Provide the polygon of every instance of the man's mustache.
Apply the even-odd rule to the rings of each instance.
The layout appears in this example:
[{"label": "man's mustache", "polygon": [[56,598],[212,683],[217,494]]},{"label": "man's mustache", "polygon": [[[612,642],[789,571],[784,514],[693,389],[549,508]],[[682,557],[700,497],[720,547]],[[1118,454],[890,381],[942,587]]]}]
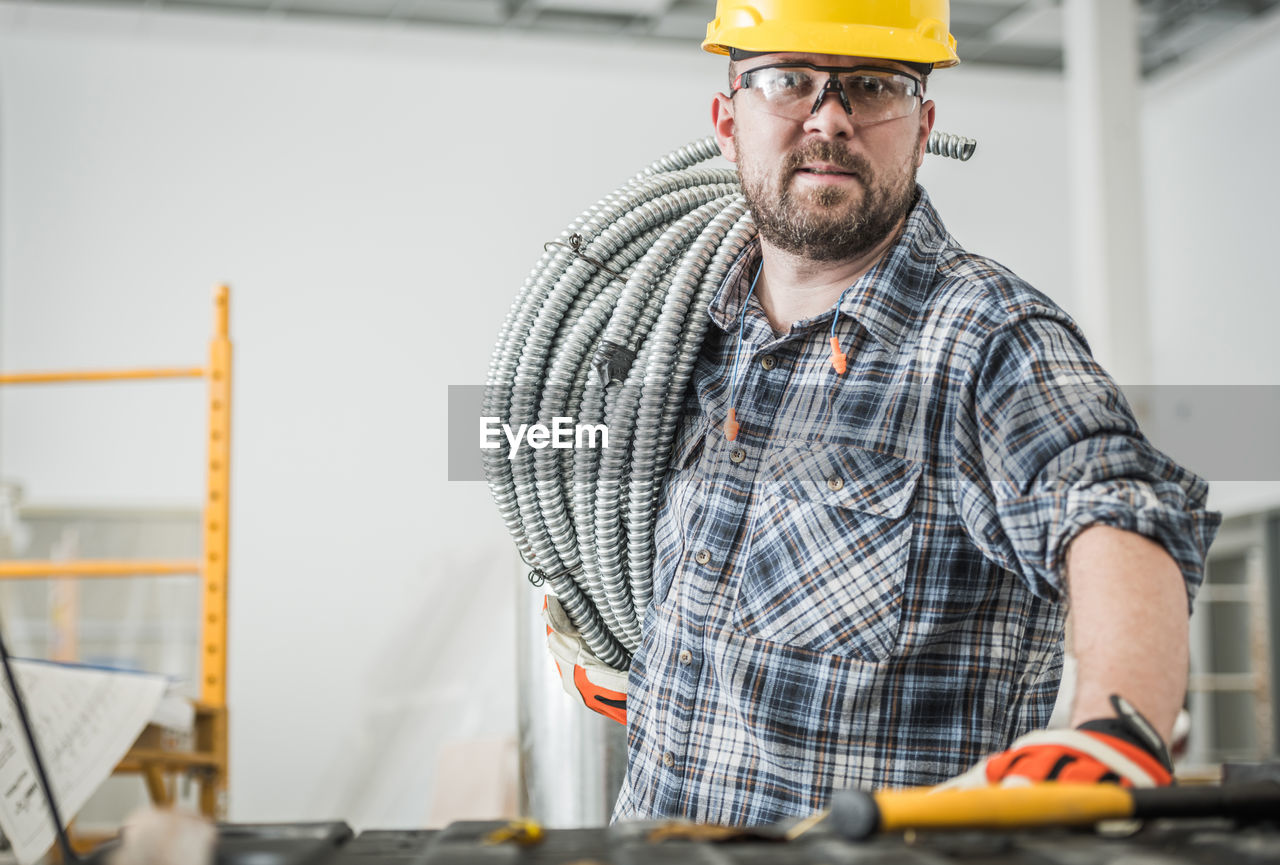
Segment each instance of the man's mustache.
[{"label": "man's mustache", "polygon": [[789,177],[807,163],[816,162],[827,163],[841,170],[855,175],[864,182],[873,173],[869,160],[863,155],[851,153],[833,142],[814,140],[803,145],[785,158],[783,165],[785,176]]}]

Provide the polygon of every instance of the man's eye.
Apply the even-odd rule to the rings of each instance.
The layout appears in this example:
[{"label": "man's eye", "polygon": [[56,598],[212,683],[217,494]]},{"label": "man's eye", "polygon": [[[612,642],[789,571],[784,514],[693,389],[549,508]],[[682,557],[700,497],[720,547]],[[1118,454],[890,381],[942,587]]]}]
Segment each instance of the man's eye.
[{"label": "man's eye", "polygon": [[771,75],[764,77],[760,84],[761,89],[768,95],[793,93],[806,90],[811,80],[809,75],[802,71],[796,70],[774,70]]},{"label": "man's eye", "polygon": [[845,85],[848,92],[866,96],[872,96],[887,95],[890,90],[889,82],[873,76],[859,76],[847,80]]}]

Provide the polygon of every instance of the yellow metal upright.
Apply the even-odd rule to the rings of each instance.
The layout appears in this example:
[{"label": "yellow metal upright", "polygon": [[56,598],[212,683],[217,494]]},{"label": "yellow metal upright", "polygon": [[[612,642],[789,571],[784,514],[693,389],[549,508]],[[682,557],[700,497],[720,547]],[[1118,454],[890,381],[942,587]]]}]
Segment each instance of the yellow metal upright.
[{"label": "yellow metal upright", "polygon": [[228,746],[226,707],[228,583],[227,576],[229,545],[229,502],[232,348],[229,336],[229,291],[225,284],[215,288],[215,325],[210,347],[209,365],[206,371],[209,397],[208,413],[207,474],[204,528],[204,552],[201,572],[203,585],[202,662],[201,702],[210,714],[207,728],[196,735],[207,740],[204,745],[223,760],[214,785],[206,785],[202,790],[201,811],[223,817],[225,810]]},{"label": "yellow metal upright", "polygon": [[229,499],[231,365],[231,345],[228,335],[228,291],[226,285],[218,285],[215,297],[215,331],[211,342],[209,366],[207,372],[209,400],[208,411],[207,473],[202,571],[204,594],[202,701],[212,705],[226,705],[227,575]]}]

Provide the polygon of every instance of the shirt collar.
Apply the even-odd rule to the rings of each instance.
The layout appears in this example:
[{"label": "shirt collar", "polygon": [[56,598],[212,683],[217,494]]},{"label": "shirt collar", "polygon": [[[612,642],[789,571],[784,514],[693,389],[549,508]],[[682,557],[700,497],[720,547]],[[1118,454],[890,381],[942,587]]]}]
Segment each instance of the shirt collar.
[{"label": "shirt collar", "polygon": [[[932,282],[938,253],[949,240],[947,232],[923,187],[917,186],[917,198],[896,241],[877,263],[845,292],[839,311],[859,321],[876,341],[891,349],[900,345],[909,326],[922,309]],[[761,255],[760,243],[756,237],[743,251],[730,269],[709,307],[709,316],[725,332],[735,329]],[[829,317],[833,312],[829,310],[809,321]]]}]

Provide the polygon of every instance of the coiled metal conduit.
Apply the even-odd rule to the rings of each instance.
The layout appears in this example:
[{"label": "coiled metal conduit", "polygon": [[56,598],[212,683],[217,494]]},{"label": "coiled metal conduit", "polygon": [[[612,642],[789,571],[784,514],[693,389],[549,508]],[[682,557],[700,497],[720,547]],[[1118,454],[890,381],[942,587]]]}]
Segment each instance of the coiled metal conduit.
[{"label": "coiled metal conduit", "polygon": [[[730,266],[756,233],[733,170],[700,165],[720,154],[714,139],[706,137],[661,158],[579,216],[547,248],[530,273],[503,323],[485,382],[484,414],[512,426],[542,424],[552,428],[554,418],[574,417],[576,423],[607,426],[609,448],[484,450],[484,469],[493,498],[535,581],[548,583],[598,659],[625,670],[640,641],[640,623],[652,597],[653,527],[660,484],[665,474],[690,375],[709,323],[707,307]],[[974,141],[934,132],[928,143],[929,152],[966,160],[973,154]]]}]

